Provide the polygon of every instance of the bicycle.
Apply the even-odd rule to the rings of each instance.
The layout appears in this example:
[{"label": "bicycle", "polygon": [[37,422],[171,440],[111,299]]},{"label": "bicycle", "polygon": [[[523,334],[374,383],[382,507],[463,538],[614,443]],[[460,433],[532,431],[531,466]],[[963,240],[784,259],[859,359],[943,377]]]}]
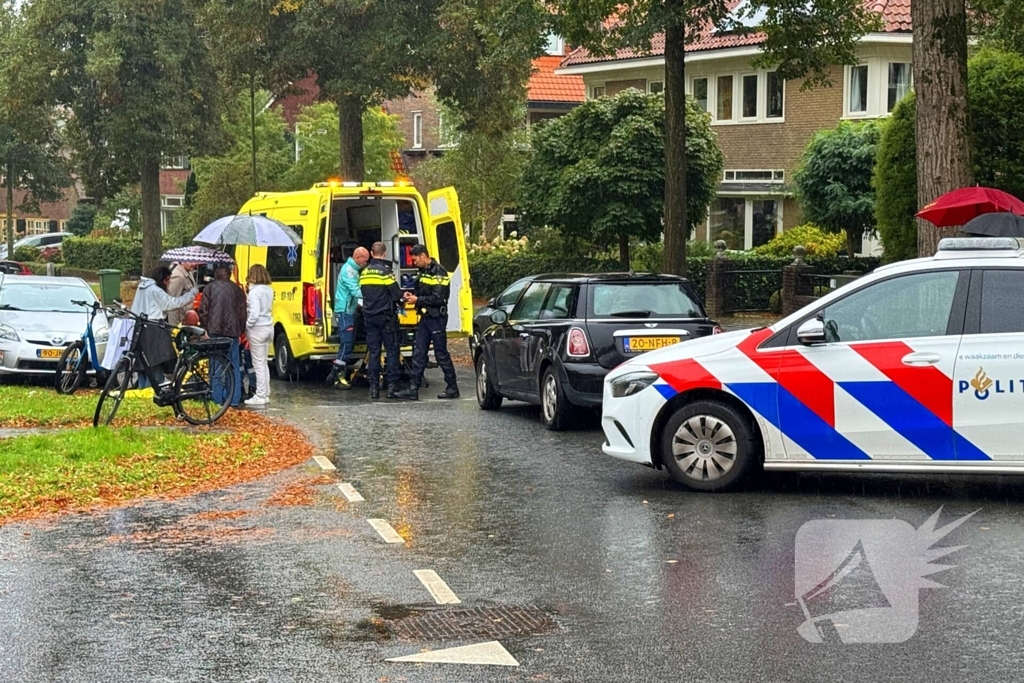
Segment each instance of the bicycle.
[{"label": "bicycle", "polygon": [[105,371],[101,364],[102,359],[98,356],[97,347],[97,340],[93,331],[93,325],[96,317],[103,309],[99,302],[74,301],[70,303],[90,309],[88,324],[85,331],[80,338],[65,348],[57,365],[55,380],[55,388],[58,393],[68,395],[74,394],[83,381],[90,367],[95,371],[98,381],[102,381]]},{"label": "bicycle", "polygon": [[[129,345],[113,369],[100,395],[93,421],[93,427],[111,424],[125,395],[129,391],[134,367],[139,366],[141,354],[139,347],[143,325],[155,325],[174,332],[174,343],[179,352],[172,375],[171,388],[167,393],[161,393],[158,387],[154,387],[155,396],[154,401],[159,407],[173,406],[176,416],[194,425],[211,425],[227,412],[234,389],[235,377],[227,351],[231,345],[231,340],[224,338],[208,339],[203,328],[191,326],[173,327],[165,323],[151,320],[121,306],[109,309],[112,315],[135,320]],[[214,401],[215,387],[219,387],[225,399],[223,405]]]}]

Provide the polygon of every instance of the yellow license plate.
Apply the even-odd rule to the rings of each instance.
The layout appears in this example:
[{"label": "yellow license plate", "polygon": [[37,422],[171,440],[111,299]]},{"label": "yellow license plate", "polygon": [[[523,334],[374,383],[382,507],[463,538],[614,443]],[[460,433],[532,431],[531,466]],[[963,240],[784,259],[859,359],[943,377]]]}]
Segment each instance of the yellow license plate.
[{"label": "yellow license plate", "polygon": [[680,341],[680,337],[628,337],[624,339],[624,348],[626,352],[642,352],[654,350],[673,345]]},{"label": "yellow license plate", "polygon": [[58,348],[52,349],[41,349],[37,350],[37,357],[47,359],[59,359],[62,355],[64,349]]}]

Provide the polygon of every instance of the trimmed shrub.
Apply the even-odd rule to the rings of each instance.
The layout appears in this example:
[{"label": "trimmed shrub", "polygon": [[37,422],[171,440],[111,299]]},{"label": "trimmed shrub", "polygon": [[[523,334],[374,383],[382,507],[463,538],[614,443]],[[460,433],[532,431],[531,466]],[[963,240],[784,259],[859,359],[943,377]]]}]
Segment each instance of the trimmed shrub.
[{"label": "trimmed shrub", "polygon": [[68,237],[62,244],[65,264],[72,268],[93,271],[104,269],[116,269],[121,271],[124,276],[137,276],[141,274],[142,252],[141,242],[122,238],[118,239],[89,237],[79,238]]},{"label": "trimmed shrub", "polygon": [[834,257],[847,246],[843,234],[826,232],[817,226],[807,224],[786,230],[767,243],[752,250],[756,255],[792,258],[794,247],[800,245],[805,247],[808,256]]},{"label": "trimmed shrub", "polygon": [[15,249],[13,255],[15,261],[23,262],[35,262],[39,261],[40,251],[38,248],[30,246],[22,246]]}]

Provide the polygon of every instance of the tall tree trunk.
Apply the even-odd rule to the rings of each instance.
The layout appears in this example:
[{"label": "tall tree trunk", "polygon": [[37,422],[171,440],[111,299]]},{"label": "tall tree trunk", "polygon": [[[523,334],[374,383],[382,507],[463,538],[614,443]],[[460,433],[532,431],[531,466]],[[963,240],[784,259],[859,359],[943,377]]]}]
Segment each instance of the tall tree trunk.
[{"label": "tall tree trunk", "polygon": [[[917,95],[916,108],[917,182],[919,206],[924,206],[944,193],[973,184],[969,137],[969,114],[967,108],[967,21],[965,0],[916,0],[912,3],[914,82]],[[940,229],[925,220],[917,219],[918,256],[930,256],[935,253],[939,239],[952,233],[952,228]]]},{"label": "tall tree trunk", "polygon": [[863,231],[855,228],[847,228],[845,231],[847,256],[852,259],[856,254],[858,244],[863,234]]},{"label": "tall tree trunk", "polygon": [[686,275],[686,244],[689,234],[687,215],[687,192],[685,68],[685,43],[684,0],[664,0],[669,18],[665,34],[665,95],[666,99],[665,140],[664,252],[663,256],[664,272],[668,274]]},{"label": "tall tree trunk", "polygon": [[340,174],[343,181],[366,181],[363,145],[363,139],[362,116],[364,108],[361,98],[353,96],[341,96],[337,102],[339,117],[340,149]]},{"label": "tall tree trunk", "polygon": [[14,194],[13,181],[14,175],[13,163],[9,163],[7,167],[5,180],[6,184],[6,206],[7,208],[5,238],[7,246],[7,259],[14,259],[15,224],[14,211]]},{"label": "tall tree trunk", "polygon": [[145,158],[141,164],[141,208],[142,230],[142,275],[147,276],[157,264],[162,253],[162,245],[160,179],[160,155]]},{"label": "tall tree trunk", "polygon": [[630,270],[630,254],[629,235],[626,233],[620,233],[619,238],[619,256],[622,267],[626,271]]},{"label": "tall tree trunk", "polygon": [[251,167],[253,195],[258,191],[257,170],[257,150],[256,131],[255,88],[254,75],[250,73],[250,89],[251,141]]}]

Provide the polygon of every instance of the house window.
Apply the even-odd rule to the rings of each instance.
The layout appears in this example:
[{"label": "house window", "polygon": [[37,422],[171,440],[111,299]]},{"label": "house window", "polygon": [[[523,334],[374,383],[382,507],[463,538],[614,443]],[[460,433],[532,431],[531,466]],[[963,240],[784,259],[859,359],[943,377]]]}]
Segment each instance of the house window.
[{"label": "house window", "polygon": [[769,72],[766,77],[767,89],[767,118],[782,118],[784,114],[784,81],[777,72]]},{"label": "house window", "polygon": [[164,156],[162,162],[162,168],[168,170],[185,170],[189,168],[188,163],[188,157],[184,155],[176,155],[172,156]]},{"label": "house window", "polygon": [[651,94],[656,94],[664,92],[664,81],[649,81],[648,86],[648,92]]},{"label": "house window", "polygon": [[700,108],[704,111],[710,111],[708,105],[708,88],[709,82],[707,78],[694,78],[692,84],[693,96]]},{"label": "house window", "polygon": [[755,74],[751,75],[744,75],[742,78],[742,118],[749,119],[757,117],[758,111],[758,76]]},{"label": "house window", "polygon": [[851,114],[866,113],[868,109],[868,65],[859,65],[849,68],[848,109]]},{"label": "house window", "polygon": [[716,116],[717,120],[722,121],[728,121],[733,119],[733,75],[721,76],[717,77]]},{"label": "house window", "polygon": [[162,202],[163,206],[167,208],[180,208],[183,204],[183,197],[179,196],[162,196]]},{"label": "house window", "polygon": [[550,32],[547,37],[545,48],[546,53],[550,55],[564,55],[564,41],[562,37]]},{"label": "house window", "polygon": [[420,149],[423,147],[423,120],[422,113],[418,112],[413,112],[413,148]]},{"label": "house window", "polygon": [[593,86],[591,90],[591,95],[592,99],[596,99],[605,96],[605,88],[602,84],[601,86]]},{"label": "house window", "polygon": [[775,237],[781,224],[782,203],[778,199],[758,197],[716,197],[711,203],[708,221],[708,234],[711,244],[720,239],[726,242],[727,248],[736,250],[751,249],[765,244]]},{"label": "house window", "polygon": [[785,171],[781,169],[774,170],[724,170],[724,181],[741,183],[745,182],[752,183],[783,183],[785,180]]},{"label": "house window", "polygon": [[895,107],[908,93],[911,87],[912,73],[911,64],[907,63],[889,63],[888,68],[888,78],[887,111],[891,113]]}]

